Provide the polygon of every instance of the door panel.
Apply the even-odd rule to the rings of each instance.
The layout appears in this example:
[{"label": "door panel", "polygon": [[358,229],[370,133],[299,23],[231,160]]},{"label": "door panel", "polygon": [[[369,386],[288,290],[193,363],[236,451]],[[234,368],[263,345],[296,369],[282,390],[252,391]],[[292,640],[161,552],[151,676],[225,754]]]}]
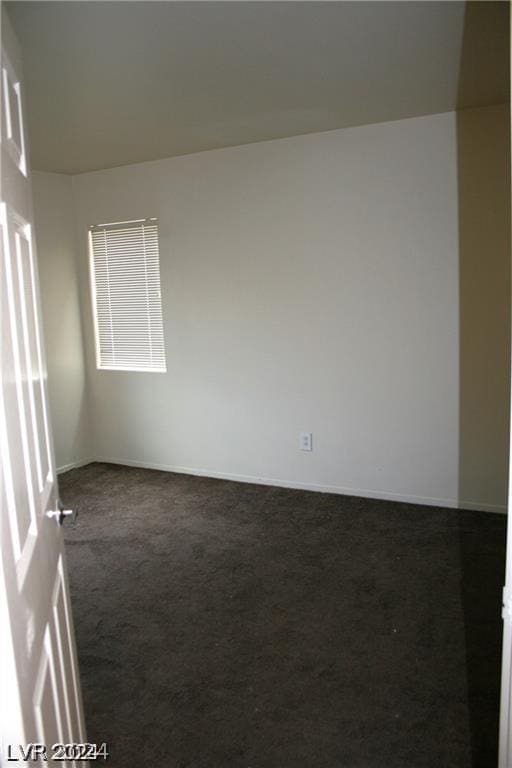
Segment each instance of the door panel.
[{"label": "door panel", "polygon": [[20,55],[4,10],[2,20],[2,124],[1,147],[2,171],[2,198],[0,202],[1,256],[0,287],[2,344],[1,348],[0,429],[1,482],[0,541],[0,679],[3,685],[0,700],[0,721],[3,725],[2,746],[5,755],[9,744],[14,748],[36,742],[45,743],[50,758],[52,745],[57,742],[82,743],[85,735],[62,532],[58,518],[58,491],[46,391],[46,370],[40,308],[36,253],[34,240],[30,180],[27,165]]},{"label": "door panel", "polygon": [[34,709],[36,714],[37,732],[37,741],[49,746],[63,741],[63,737],[59,714],[59,701],[56,683],[54,662],[50,638],[47,629],[44,640],[41,657],[39,663],[39,669],[36,681],[34,696]]},{"label": "door panel", "polygon": [[4,53],[2,60],[2,79],[3,91],[2,110],[4,117],[2,135],[5,139],[5,148],[10,154],[15,164],[23,175],[27,176],[27,171],[24,144],[24,135],[23,114],[21,98],[21,84],[9,59],[8,54]]}]

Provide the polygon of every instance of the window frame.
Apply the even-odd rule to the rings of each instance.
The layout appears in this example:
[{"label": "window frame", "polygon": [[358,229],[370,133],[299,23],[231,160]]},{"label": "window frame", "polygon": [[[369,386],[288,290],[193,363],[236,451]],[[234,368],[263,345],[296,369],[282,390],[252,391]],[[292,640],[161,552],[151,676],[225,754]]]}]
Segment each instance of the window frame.
[{"label": "window frame", "polygon": [[[163,306],[161,286],[160,257],[160,240],[159,221],[156,216],[143,218],[88,225],[88,250],[89,276],[94,333],[95,353],[96,371],[111,371],[125,373],[153,373],[158,374],[167,373],[167,358],[165,346],[165,340],[163,316]],[[125,225],[134,226],[138,224],[142,225],[146,222],[157,226],[158,250],[158,262],[160,293],[160,307],[162,326],[163,354],[163,367],[154,367],[126,365],[110,365],[102,364],[101,358],[100,331],[98,317],[98,308],[95,264],[94,259],[93,232],[99,229],[121,229]]]}]

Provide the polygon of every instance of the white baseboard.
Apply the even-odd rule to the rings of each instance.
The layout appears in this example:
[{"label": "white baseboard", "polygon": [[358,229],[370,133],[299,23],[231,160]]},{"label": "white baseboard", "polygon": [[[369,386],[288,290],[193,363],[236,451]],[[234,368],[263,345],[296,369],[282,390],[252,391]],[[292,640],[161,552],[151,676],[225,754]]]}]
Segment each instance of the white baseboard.
[{"label": "white baseboard", "polygon": [[157,470],[196,476],[201,476],[238,482],[263,485],[334,494],[431,506],[506,514],[507,510],[506,506],[477,502],[419,496],[329,485],[297,481],[293,481],[247,475],[243,475],[181,466],[128,460],[123,460],[101,457],[96,457],[92,461]]},{"label": "white baseboard", "polygon": [[83,459],[63,465],[56,469],[58,475],[62,474],[72,469],[84,466],[91,463],[96,460],[92,458],[86,458],[88,459]]}]

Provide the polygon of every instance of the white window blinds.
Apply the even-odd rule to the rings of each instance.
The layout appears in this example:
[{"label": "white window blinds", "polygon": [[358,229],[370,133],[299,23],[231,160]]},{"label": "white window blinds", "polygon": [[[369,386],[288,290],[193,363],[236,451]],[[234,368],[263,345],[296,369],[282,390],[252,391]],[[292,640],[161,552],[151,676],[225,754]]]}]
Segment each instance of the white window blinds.
[{"label": "white window blinds", "polygon": [[144,371],[166,371],[162,318],[159,259],[158,224],[156,219],[141,220],[93,226],[89,230],[91,278],[96,337],[97,366],[101,369]]}]

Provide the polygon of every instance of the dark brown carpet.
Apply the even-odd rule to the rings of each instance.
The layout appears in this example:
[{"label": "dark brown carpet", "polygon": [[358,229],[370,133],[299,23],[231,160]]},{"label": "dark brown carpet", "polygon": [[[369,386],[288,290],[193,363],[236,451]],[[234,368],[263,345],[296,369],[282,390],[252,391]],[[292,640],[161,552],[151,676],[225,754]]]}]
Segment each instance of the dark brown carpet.
[{"label": "dark brown carpet", "polygon": [[175,768],[483,768],[496,765],[501,620],[500,602],[505,550],[505,516],[465,512],[235,483],[96,463],[61,476],[62,500],[79,508],[78,523],[66,529],[68,561],[89,741],[109,742],[112,767],[159,766]]}]

